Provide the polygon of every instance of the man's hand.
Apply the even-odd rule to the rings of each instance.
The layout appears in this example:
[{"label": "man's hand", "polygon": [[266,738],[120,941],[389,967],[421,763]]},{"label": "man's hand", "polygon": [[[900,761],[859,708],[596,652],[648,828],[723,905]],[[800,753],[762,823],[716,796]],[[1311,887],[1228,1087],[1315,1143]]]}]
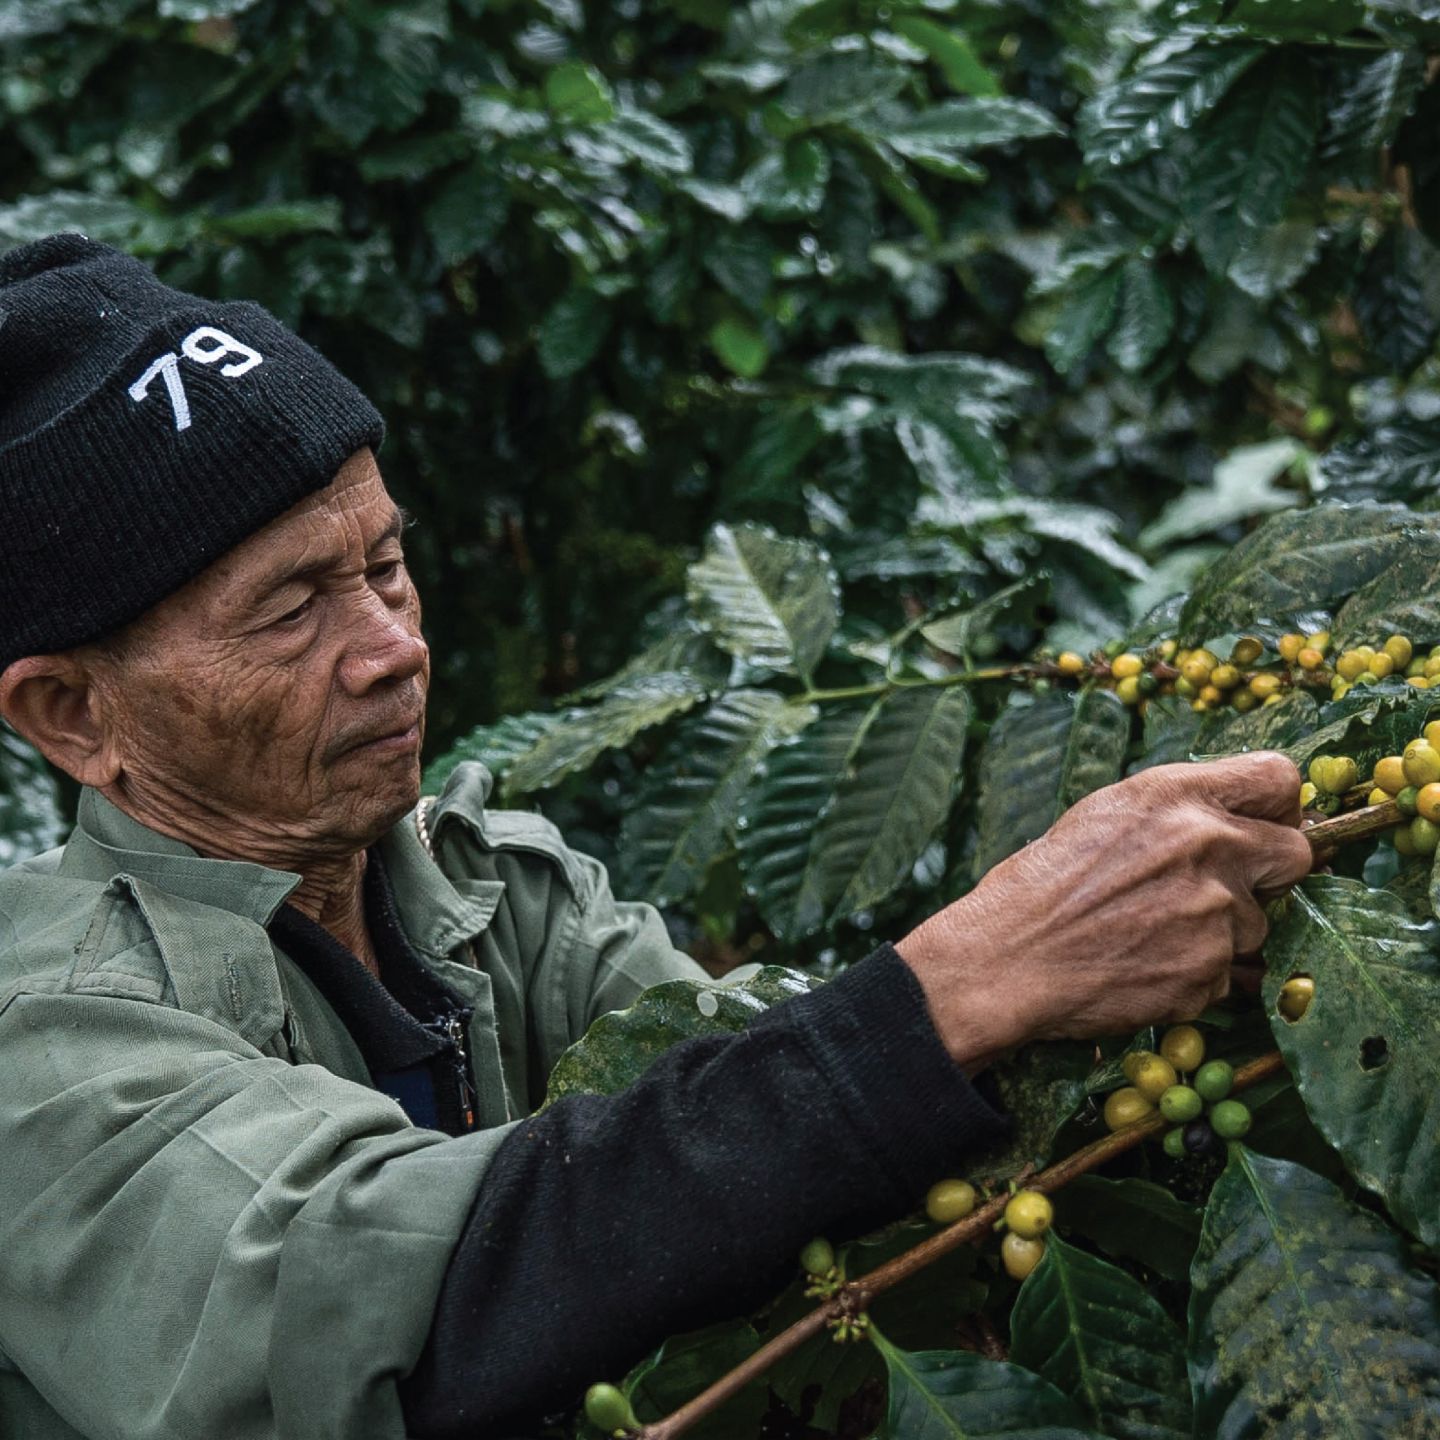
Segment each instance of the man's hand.
[{"label": "man's hand", "polygon": [[954,1060],[973,1070],[1014,1045],[1037,1039],[1086,1038],[1191,1018],[1229,992],[1233,960],[1259,950],[1268,926],[1255,893],[1288,888],[1312,869],[1311,849],[1300,832],[1299,778],[1292,762],[1270,751],[1203,764],[1157,766],[1091,795],[1070,809],[1045,835],[993,869],[972,892],[924,922],[895,946],[921,982],[937,1029]]}]

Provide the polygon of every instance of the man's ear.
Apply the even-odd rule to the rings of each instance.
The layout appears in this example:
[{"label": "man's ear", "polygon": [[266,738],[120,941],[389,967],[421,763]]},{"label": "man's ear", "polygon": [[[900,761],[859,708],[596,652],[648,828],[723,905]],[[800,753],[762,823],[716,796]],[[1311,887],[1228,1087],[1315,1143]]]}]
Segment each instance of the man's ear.
[{"label": "man's ear", "polygon": [[72,653],[24,657],[0,672],[0,715],[52,763],[84,785],[101,787],[114,783],[121,768],[111,729],[105,722],[101,691],[90,668]]}]

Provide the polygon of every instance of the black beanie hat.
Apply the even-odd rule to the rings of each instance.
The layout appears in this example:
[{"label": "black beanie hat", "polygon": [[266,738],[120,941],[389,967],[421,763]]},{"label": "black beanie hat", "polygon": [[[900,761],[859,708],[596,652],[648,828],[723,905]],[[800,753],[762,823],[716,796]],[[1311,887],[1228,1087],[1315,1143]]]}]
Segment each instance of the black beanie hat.
[{"label": "black beanie hat", "polygon": [[0,254],[0,672],[18,657],[62,650],[112,633],[184,585],[218,557],[332,479],[349,456],[365,445],[378,451],[386,432],[379,412],[350,381],[260,305],[247,301],[218,303],[162,285],[143,263],[78,233],[60,233]]}]

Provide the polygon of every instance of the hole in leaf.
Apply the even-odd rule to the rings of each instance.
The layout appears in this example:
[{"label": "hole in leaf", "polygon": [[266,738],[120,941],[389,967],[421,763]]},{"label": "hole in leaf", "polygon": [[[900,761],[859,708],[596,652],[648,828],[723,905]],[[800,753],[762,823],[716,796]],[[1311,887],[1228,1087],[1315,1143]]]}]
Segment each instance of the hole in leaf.
[{"label": "hole in leaf", "polygon": [[1363,1040],[1361,1047],[1361,1067],[1367,1071],[1374,1071],[1388,1062],[1388,1044],[1383,1036],[1374,1036]]}]

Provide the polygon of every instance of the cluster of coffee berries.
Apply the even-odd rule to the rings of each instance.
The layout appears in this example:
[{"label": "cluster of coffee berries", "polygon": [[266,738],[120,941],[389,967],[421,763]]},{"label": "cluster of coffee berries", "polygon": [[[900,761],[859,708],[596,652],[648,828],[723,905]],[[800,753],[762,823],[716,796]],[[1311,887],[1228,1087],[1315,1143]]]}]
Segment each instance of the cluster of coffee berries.
[{"label": "cluster of coffee berries", "polygon": [[[1007,1273],[1017,1280],[1023,1280],[1043,1257],[1045,1247],[1043,1237],[1053,1223],[1053,1208],[1049,1199],[1038,1190],[1017,1189],[1010,1197],[997,1227],[1005,1231],[1001,1246],[1001,1259]],[[971,1182],[961,1179],[944,1179],[932,1186],[926,1196],[925,1208],[928,1216],[935,1224],[950,1225],[973,1213],[980,1197]]]},{"label": "cluster of coffee berries", "polygon": [[1248,1131],[1251,1121],[1249,1109],[1239,1102],[1228,1098],[1235,1077],[1232,1067],[1222,1059],[1205,1062],[1205,1040],[1192,1024],[1170,1028],[1162,1039],[1159,1052],[1135,1051],[1124,1056],[1124,1072],[1130,1084],[1110,1093],[1103,1114],[1108,1128],[1118,1130],[1146,1119],[1157,1111],[1173,1126],[1164,1136],[1164,1149],[1172,1158],[1214,1152],[1222,1140],[1238,1139]]},{"label": "cluster of coffee berries", "polygon": [[591,1386],[586,1394],[584,1405],[585,1414],[590,1423],[606,1434],[616,1437],[624,1437],[640,1429],[640,1424],[625,1393],[614,1385],[602,1382]]},{"label": "cluster of coffee berries", "polygon": [[1378,649],[1368,645],[1357,646],[1342,652],[1336,659],[1329,677],[1333,698],[1340,698],[1356,685],[1372,685],[1391,676],[1402,678],[1413,688],[1428,689],[1440,675],[1440,645],[1423,655],[1416,653],[1413,643],[1407,636],[1391,635]]},{"label": "cluster of coffee berries", "polygon": [[1440,721],[1430,721],[1424,728],[1424,733],[1407,744],[1403,754],[1386,756],[1376,762],[1370,780],[1361,786],[1357,763],[1349,756],[1317,756],[1309,763],[1306,780],[1300,787],[1301,808],[1333,815],[1348,798],[1374,805],[1394,800],[1403,819],[1390,834],[1395,848],[1403,856],[1432,856],[1440,847]]},{"label": "cluster of coffee berries", "polygon": [[[1179,674],[1174,683],[1174,693],[1191,702],[1192,709],[1203,713],[1228,706],[1243,714],[1262,705],[1278,705],[1292,682],[1286,671],[1272,668],[1252,669],[1264,653],[1263,643],[1253,636],[1244,636],[1235,642],[1228,659],[1223,661],[1213,652],[1203,647],[1176,651],[1174,662]],[[1328,635],[1316,635],[1311,639],[1328,645]]]}]

